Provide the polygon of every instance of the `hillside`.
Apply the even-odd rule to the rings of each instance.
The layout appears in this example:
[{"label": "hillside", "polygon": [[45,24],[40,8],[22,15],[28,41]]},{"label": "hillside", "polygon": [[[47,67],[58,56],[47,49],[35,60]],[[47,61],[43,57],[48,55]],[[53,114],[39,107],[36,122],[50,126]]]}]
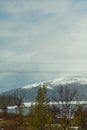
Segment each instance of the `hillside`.
[{"label": "hillside", "polygon": [[78,92],[82,97],[82,99],[85,95],[86,97],[87,91],[87,76],[71,76],[73,77],[69,76],[71,77],[60,78],[52,80],[40,82],[40,83],[31,84],[24,86],[20,88],[11,90],[1,94],[8,95],[13,95],[15,92],[15,90],[18,95],[19,95],[23,93],[25,94],[24,101],[25,102],[34,102],[35,100],[35,99],[37,92],[38,88],[42,86],[44,82],[45,84],[46,82],[47,88],[47,96],[51,101],[53,100],[53,96],[56,95],[57,95],[58,88],[61,86],[63,86],[67,85],[72,88],[76,88],[78,91]]}]

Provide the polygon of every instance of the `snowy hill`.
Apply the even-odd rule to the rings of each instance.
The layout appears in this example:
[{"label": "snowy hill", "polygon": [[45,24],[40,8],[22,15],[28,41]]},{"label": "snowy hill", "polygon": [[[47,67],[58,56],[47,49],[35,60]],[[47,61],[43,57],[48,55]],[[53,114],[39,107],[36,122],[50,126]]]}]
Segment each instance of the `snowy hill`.
[{"label": "snowy hill", "polygon": [[59,86],[63,85],[61,86],[68,85],[70,87],[76,87],[78,90],[80,94],[80,95],[84,96],[85,95],[86,97],[87,93],[87,76],[70,76],[68,77],[55,79],[53,80],[45,81],[38,83],[27,85],[17,89],[11,90],[7,92],[3,93],[3,94],[7,95],[11,94],[10,95],[14,94],[15,90],[19,96],[22,92],[26,94],[25,95],[24,102],[31,102],[35,101],[35,98],[37,94],[38,88],[42,86],[44,82],[45,84],[46,82],[47,88],[47,96],[51,101],[54,95],[56,95],[59,87]]}]

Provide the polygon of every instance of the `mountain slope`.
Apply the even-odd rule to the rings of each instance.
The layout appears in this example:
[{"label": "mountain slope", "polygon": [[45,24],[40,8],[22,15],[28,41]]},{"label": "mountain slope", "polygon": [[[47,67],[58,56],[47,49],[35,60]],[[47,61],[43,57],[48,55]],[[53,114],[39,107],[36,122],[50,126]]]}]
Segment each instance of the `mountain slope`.
[{"label": "mountain slope", "polygon": [[58,89],[62,84],[62,86],[67,85],[70,87],[75,88],[77,88],[78,91],[83,98],[84,94],[86,97],[87,93],[87,76],[73,76],[71,77],[71,76],[69,77],[61,78],[53,80],[45,81],[44,81],[40,83],[38,83],[27,85],[17,89],[11,90],[2,94],[7,95],[13,95],[15,92],[15,90],[17,94],[20,95],[21,93],[25,93],[24,102],[34,102],[35,100],[35,98],[37,94],[38,88],[42,86],[44,82],[45,84],[46,82],[47,88],[47,96],[51,101],[53,100],[53,96],[56,96],[57,94]]}]

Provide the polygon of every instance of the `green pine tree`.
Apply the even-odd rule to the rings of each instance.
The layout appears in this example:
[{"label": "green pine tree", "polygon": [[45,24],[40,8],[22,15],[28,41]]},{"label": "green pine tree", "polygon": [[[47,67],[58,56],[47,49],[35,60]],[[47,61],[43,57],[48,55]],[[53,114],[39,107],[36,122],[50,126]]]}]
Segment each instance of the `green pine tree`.
[{"label": "green pine tree", "polygon": [[83,128],[87,128],[87,111],[84,110],[84,106],[83,106],[79,104],[77,108],[77,110],[75,114],[74,125],[75,123],[78,127]]},{"label": "green pine tree", "polygon": [[48,108],[47,110],[49,100],[48,99],[46,96],[47,91],[46,87],[45,83],[43,86],[39,88],[37,94],[36,101],[35,105],[31,107],[30,115],[34,115],[30,117],[32,117],[31,122],[31,124],[35,129],[40,130],[45,130],[45,124],[46,124],[49,117],[48,114],[49,116],[48,112]]}]

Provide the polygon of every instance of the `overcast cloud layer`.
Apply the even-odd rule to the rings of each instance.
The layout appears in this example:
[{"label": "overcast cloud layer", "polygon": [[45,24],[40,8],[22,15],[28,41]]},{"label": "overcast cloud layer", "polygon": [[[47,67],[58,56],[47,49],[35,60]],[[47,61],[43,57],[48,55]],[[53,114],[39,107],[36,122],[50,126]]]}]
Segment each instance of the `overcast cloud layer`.
[{"label": "overcast cloud layer", "polygon": [[87,73],[87,0],[0,0],[0,73],[0,90],[2,91],[7,90],[13,88],[20,87],[26,84],[54,78],[57,78],[58,74],[72,74]]}]

